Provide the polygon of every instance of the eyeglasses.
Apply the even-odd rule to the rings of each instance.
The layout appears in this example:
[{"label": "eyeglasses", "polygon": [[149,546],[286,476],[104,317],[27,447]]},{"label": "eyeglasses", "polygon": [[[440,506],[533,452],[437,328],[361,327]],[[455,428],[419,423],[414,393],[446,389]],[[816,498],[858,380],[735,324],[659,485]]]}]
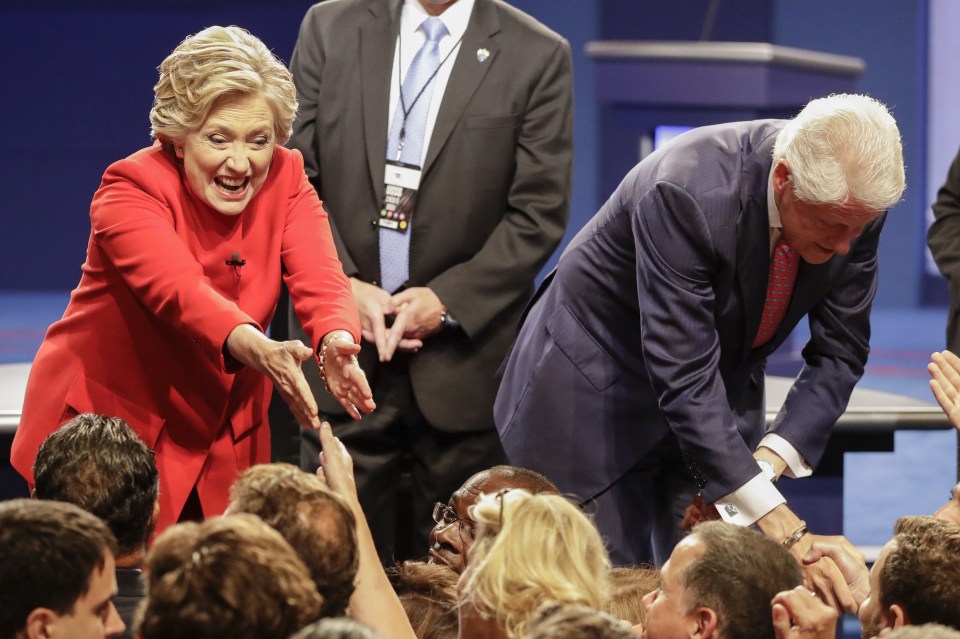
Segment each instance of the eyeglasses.
[{"label": "eyeglasses", "polygon": [[475,523],[471,520],[460,517],[453,509],[443,503],[437,502],[434,506],[432,514],[433,520],[438,524],[445,526],[458,524],[460,533],[466,533],[467,537],[471,539],[475,538]]}]

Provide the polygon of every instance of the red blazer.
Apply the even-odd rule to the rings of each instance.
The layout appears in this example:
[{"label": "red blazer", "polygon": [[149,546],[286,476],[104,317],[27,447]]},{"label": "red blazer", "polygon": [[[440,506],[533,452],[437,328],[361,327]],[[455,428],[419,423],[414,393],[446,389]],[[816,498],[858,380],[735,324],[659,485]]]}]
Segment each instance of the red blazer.
[{"label": "red blazer", "polygon": [[[124,418],[147,444],[155,449],[160,477],[161,513],[157,531],[176,521],[193,486],[197,487],[205,515],[220,514],[228,502],[228,488],[241,469],[270,459],[267,415],[271,386],[262,374],[224,359],[222,352],[227,335],[241,323],[267,327],[276,309],[282,275],[316,352],[321,338],[332,329],[347,329],[359,341],[360,323],[349,285],[338,260],[326,214],[305,175],[300,152],[276,148],[266,183],[240,216],[221,215],[193,195],[175,158],[156,144],[110,166],[91,204],[91,232],[82,277],[62,318],[49,328],[28,379],[22,418],[10,452],[13,466],[32,484],[32,464],[43,438],[79,412],[96,412]],[[234,255],[247,262],[242,266],[225,265]]]}]

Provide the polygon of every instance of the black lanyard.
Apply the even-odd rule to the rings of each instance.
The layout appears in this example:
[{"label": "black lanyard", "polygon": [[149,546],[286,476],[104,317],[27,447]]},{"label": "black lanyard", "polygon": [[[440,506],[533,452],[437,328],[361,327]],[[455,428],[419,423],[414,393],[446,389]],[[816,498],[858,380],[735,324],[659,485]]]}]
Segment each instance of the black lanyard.
[{"label": "black lanyard", "polygon": [[[455,51],[456,51],[462,40],[462,35],[433,71],[416,95],[408,108],[405,105],[402,87],[401,74],[402,64],[400,59],[402,55],[402,26],[398,35],[398,48],[397,59],[398,65],[397,72],[399,96],[399,106],[403,115],[399,137],[397,157],[397,161],[399,161],[404,145],[406,121],[409,115],[427,87],[429,86],[441,68]],[[419,158],[416,163],[419,164]]]}]

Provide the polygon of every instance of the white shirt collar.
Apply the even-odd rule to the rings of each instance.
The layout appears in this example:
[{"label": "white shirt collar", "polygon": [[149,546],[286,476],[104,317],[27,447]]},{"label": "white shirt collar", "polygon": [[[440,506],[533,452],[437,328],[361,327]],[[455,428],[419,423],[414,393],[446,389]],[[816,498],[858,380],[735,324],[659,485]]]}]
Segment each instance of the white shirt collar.
[{"label": "white shirt collar", "polygon": [[[458,41],[466,31],[475,2],[475,0],[457,0],[439,16],[438,16],[447,28],[449,34],[444,38],[452,38],[453,43]],[[423,21],[430,16],[423,7],[418,0],[405,0],[402,11],[401,24],[401,32],[404,37],[410,37],[417,33],[423,38],[418,30]]]},{"label": "white shirt collar", "polygon": [[778,229],[782,228],[782,223],[780,217],[780,213],[776,203],[773,179],[774,181],[774,170],[776,166],[776,161],[771,166],[768,178],[767,204],[769,228],[774,229]]}]

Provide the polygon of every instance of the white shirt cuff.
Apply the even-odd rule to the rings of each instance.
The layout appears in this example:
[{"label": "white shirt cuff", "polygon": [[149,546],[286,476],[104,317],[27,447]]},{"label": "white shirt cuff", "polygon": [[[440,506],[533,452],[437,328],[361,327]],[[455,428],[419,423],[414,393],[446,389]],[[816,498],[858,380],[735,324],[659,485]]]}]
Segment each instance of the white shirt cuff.
[{"label": "white shirt cuff", "polygon": [[810,476],[813,470],[805,461],[793,445],[779,435],[772,433],[767,433],[758,446],[767,447],[773,451],[783,459],[787,466],[783,473],[784,476],[797,479]]},{"label": "white shirt cuff", "polygon": [[786,503],[785,499],[776,488],[773,483],[764,477],[763,473],[759,473],[745,484],[730,494],[718,500],[715,505],[722,519],[727,522],[742,526],[749,526],[781,504]]}]

